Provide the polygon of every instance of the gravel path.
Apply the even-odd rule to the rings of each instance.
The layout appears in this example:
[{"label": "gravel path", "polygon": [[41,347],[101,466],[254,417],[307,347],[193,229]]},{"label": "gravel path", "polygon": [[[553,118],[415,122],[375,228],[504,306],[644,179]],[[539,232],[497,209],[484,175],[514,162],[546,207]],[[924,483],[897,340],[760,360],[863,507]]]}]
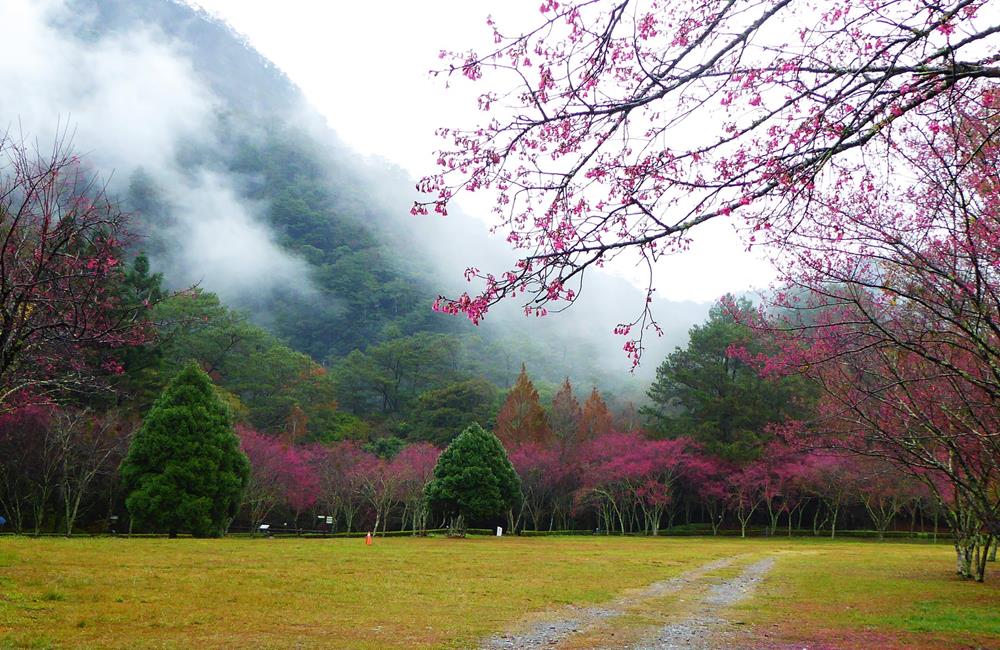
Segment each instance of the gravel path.
[{"label": "gravel path", "polygon": [[[739,557],[731,557],[708,563],[671,579],[656,582],[643,589],[599,606],[585,607],[571,606],[555,611],[547,618],[532,625],[524,632],[499,635],[490,638],[481,646],[481,650],[550,648],[609,619],[622,615],[630,605],[673,592],[701,579],[708,573],[733,564]],[[699,603],[693,613],[682,621],[663,627],[651,640],[632,646],[632,650],[672,650],[687,649],[714,650],[731,647],[712,638],[728,624],[719,611],[746,598],[773,565],[775,558],[766,558],[748,566],[740,575],[710,586],[707,594]]]},{"label": "gravel path", "polygon": [[480,647],[484,650],[539,648],[550,647],[571,636],[609,619],[622,615],[630,605],[678,590],[690,583],[698,580],[707,573],[728,566],[737,560],[736,556],[711,562],[673,578],[654,583],[641,590],[599,606],[585,607],[571,606],[552,612],[551,617],[534,624],[526,632],[506,634],[491,637]]},{"label": "gravel path", "polygon": [[684,649],[713,650],[723,647],[733,647],[712,638],[728,623],[721,616],[719,610],[730,606],[746,598],[774,564],[774,558],[766,558],[747,567],[740,575],[712,586],[696,611],[689,617],[683,621],[664,627],[654,641],[634,646],[635,650],[679,650]]}]

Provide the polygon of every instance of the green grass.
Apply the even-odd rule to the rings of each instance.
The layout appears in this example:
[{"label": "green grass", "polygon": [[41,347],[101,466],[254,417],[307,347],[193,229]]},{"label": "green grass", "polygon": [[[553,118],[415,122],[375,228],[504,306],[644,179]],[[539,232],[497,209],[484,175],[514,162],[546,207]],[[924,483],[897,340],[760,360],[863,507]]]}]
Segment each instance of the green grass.
[{"label": "green grass", "polygon": [[995,563],[989,567],[985,585],[963,581],[954,574],[954,552],[948,544],[939,545],[827,540],[788,545],[755,598],[737,607],[745,621],[756,624],[791,642],[824,641],[835,647],[890,648],[1000,647],[1000,571]]},{"label": "green grass", "polygon": [[[815,540],[676,538],[560,538],[380,539],[371,547],[356,539],[37,539],[0,537],[0,647],[324,647],[379,648],[468,647],[480,639],[567,604],[596,604],[719,558],[740,555],[746,559],[776,553],[780,558],[755,598],[733,610],[733,620],[753,624],[773,638],[799,639],[805,631],[841,645],[877,637],[914,639],[928,647],[967,646],[970,639],[986,646],[1000,646],[1000,573],[994,569],[986,585],[964,583],[952,577],[953,558],[947,545]],[[637,621],[667,620],[684,594],[663,599],[656,613],[649,606],[631,613]],[[720,578],[736,568],[710,574]]]}]

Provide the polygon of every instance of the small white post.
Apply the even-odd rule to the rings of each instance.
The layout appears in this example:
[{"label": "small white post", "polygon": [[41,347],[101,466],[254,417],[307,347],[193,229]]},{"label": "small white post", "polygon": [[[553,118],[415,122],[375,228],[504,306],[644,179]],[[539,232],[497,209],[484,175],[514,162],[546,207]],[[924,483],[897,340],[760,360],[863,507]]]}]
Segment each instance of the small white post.
[{"label": "small white post", "polygon": [[496,529],[496,535],[497,537],[501,537],[503,533],[503,528],[499,526]]}]

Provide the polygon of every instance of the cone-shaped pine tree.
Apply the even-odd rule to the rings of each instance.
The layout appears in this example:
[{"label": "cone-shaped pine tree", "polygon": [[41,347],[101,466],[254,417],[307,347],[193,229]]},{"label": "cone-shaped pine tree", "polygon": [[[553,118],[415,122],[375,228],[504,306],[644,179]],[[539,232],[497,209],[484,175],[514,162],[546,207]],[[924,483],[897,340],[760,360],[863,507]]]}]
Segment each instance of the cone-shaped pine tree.
[{"label": "cone-shaped pine tree", "polygon": [[564,381],[560,389],[553,398],[550,411],[550,422],[553,432],[558,440],[564,443],[572,441],[577,434],[581,418],[581,407],[572,390],[572,386],[568,377]]},{"label": "cone-shaped pine tree", "polygon": [[169,384],[151,408],[132,442],[120,472],[127,492],[126,505],[135,524],[141,527],[169,532],[171,537],[184,530],[198,537],[221,536],[237,513],[249,473],[249,462],[240,449],[228,409],[216,393],[209,377],[192,363],[180,372]]},{"label": "cone-shaped pine tree", "polygon": [[540,403],[538,394],[527,374],[523,363],[522,369],[514,385],[497,415],[496,433],[505,446],[509,447],[524,442],[531,442],[544,444],[551,441],[552,434],[546,413]]},{"label": "cone-shaped pine tree", "polygon": [[596,387],[595,386],[583,407],[579,425],[578,436],[580,441],[590,440],[613,430],[614,426],[613,418],[607,406]]},{"label": "cone-shaped pine tree", "polygon": [[522,497],[520,480],[508,458],[505,450],[497,437],[481,428],[478,424],[472,424],[453,440],[440,456],[434,471],[433,479],[426,485],[425,494],[432,510],[442,513],[452,519],[452,527],[462,526],[455,521],[481,521],[502,516],[519,503]]}]

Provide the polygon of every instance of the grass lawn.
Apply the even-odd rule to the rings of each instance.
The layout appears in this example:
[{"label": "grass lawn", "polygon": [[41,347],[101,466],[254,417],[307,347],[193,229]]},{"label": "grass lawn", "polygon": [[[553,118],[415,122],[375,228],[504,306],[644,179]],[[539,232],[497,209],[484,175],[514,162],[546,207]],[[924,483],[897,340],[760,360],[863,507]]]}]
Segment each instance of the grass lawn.
[{"label": "grass lawn", "polygon": [[[561,605],[599,603],[632,589],[679,574],[716,559],[740,555],[740,564],[774,553],[779,560],[753,598],[732,609],[731,620],[755,625],[754,631],[777,647],[817,638],[827,647],[913,646],[940,647],[1000,647],[1000,573],[993,564],[985,585],[965,583],[953,578],[953,553],[950,546],[857,541],[684,538],[560,538],[380,539],[370,548],[360,539],[42,539],[0,537],[0,647],[335,647],[368,648],[471,647],[484,637]],[[662,601],[664,611],[684,600],[683,594]],[[645,621],[654,613],[634,612]]]},{"label": "grass lawn", "polygon": [[758,631],[778,637],[777,647],[801,647],[810,640],[810,648],[1000,648],[1000,564],[989,564],[985,584],[965,582],[955,575],[955,553],[949,544],[887,543],[868,541],[827,542],[806,541],[789,545],[754,598],[737,607],[732,619],[756,624]]}]

